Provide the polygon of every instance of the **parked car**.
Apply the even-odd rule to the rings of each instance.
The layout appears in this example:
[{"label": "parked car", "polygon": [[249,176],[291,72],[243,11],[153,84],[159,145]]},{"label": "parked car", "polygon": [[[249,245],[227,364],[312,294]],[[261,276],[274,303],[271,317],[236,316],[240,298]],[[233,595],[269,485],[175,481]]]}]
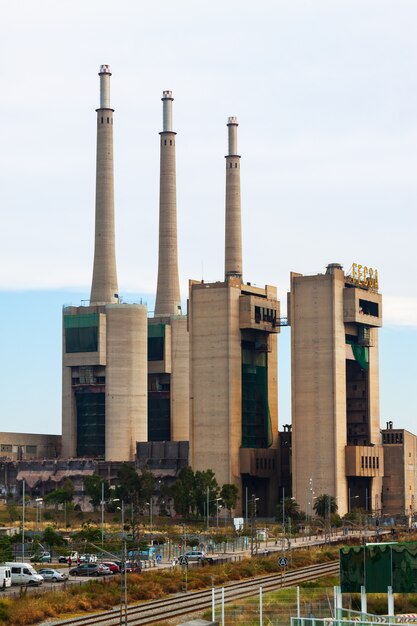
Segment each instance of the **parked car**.
[{"label": "parked car", "polygon": [[102,565],[104,565],[109,568],[111,574],[121,573],[120,572],[121,570],[119,565],[114,562],[111,562],[107,561],[102,563]]},{"label": "parked car", "polygon": [[104,565],[100,564],[90,563],[83,563],[69,571],[69,575],[74,576],[101,576],[108,575],[111,573],[109,568]]},{"label": "parked car", "polygon": [[99,576],[100,574],[99,568],[97,564],[84,563],[79,565],[74,568],[70,569],[69,574],[71,576]]},{"label": "parked car", "polygon": [[58,570],[46,568],[41,568],[38,572],[44,579],[45,581],[60,582],[67,580],[68,576],[64,573]]},{"label": "parked car", "polygon": [[187,557],[188,561],[199,561],[206,558],[206,553],[203,551],[193,550],[185,553],[184,556]]},{"label": "parked car", "polygon": [[91,563],[96,563],[97,561],[97,556],[94,554],[83,554],[79,556],[80,563],[86,563],[84,562]]},{"label": "parked car", "polygon": [[45,551],[39,553],[35,553],[30,559],[31,562],[40,563],[51,563],[52,559],[51,554],[52,553]]},{"label": "parked car", "polygon": [[11,571],[10,567],[4,566],[0,566],[0,590],[4,591],[7,587],[10,587],[12,583],[11,578]]},{"label": "parked car", "polygon": [[58,562],[61,563],[68,563],[68,558],[69,558],[68,556],[60,555],[58,558]]}]

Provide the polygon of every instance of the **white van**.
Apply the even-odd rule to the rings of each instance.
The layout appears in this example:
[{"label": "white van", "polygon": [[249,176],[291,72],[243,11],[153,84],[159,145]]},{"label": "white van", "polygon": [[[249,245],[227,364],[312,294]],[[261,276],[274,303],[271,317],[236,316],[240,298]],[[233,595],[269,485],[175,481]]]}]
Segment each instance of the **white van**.
[{"label": "white van", "polygon": [[11,586],[11,571],[10,567],[4,566],[0,566],[0,590],[4,591],[6,588]]},{"label": "white van", "polygon": [[6,562],[6,566],[10,568],[11,572],[11,581],[13,585],[32,585],[40,586],[44,581],[43,577],[39,575],[30,563],[12,562]]}]

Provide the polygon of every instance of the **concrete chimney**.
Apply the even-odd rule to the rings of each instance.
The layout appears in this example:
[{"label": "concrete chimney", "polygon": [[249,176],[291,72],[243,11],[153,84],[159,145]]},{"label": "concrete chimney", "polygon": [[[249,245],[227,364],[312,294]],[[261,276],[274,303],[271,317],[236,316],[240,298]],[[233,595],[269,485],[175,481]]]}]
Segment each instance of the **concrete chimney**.
[{"label": "concrete chimney", "polygon": [[242,246],[241,223],[241,204],[240,181],[240,157],[237,153],[237,131],[238,123],[236,117],[229,117],[227,125],[228,127],[228,154],[226,157],[226,191],[225,214],[225,280],[227,281],[231,278],[242,278]]},{"label": "concrete chimney", "polygon": [[118,302],[118,289],[115,250],[114,201],[113,132],[113,110],[110,106],[110,79],[111,73],[108,65],[102,65],[99,72],[100,80],[100,107],[97,111],[97,146],[96,169],[96,202],[95,225],[95,244],[93,274],[90,301],[91,305],[107,304]]},{"label": "concrete chimney", "polygon": [[173,97],[171,91],[164,91],[162,96],[163,108],[163,130],[160,134],[161,139],[160,148],[160,199],[159,222],[159,250],[157,287],[154,317],[159,317],[173,315],[181,315],[181,304],[179,282],[177,249],[176,184],[175,133],[172,129],[172,107]]}]

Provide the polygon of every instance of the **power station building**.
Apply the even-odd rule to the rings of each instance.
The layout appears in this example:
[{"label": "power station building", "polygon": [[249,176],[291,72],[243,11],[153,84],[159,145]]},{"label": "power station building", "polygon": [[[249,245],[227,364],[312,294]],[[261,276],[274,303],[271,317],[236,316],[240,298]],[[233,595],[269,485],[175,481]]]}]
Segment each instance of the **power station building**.
[{"label": "power station building", "polygon": [[247,501],[255,495],[258,499],[258,511],[262,514],[271,514],[276,501],[277,469],[276,464],[278,425],[277,384],[277,334],[279,330],[279,304],[275,287],[267,286],[263,289],[243,283],[241,229],[240,157],[237,153],[237,119],[231,116],[228,121],[228,153],[226,157],[225,262],[225,280],[218,282],[190,281],[188,314],[190,339],[190,464],[194,470],[213,469],[219,484],[234,483],[240,487],[240,510],[247,511]]},{"label": "power station building", "polygon": [[382,298],[378,290],[377,273],[354,264],[351,275],[345,275],[341,265],[333,263],[328,265],[325,273],[311,276],[292,273],[288,309],[291,333],[292,427],[292,461],[293,495],[303,510],[310,514],[314,505],[314,497],[325,493],[337,498],[338,512],[342,515],[352,508],[370,509],[370,503],[381,502],[384,457],[380,434],[379,409],[378,329],[382,324]]},{"label": "power station building", "polygon": [[187,323],[187,317],[182,315],[178,267],[177,233],[176,178],[176,134],[173,130],[172,113],[173,96],[171,91],[164,91],[162,99],[163,105],[163,129],[160,135],[160,184],[159,207],[159,247],[157,287],[154,317],[148,320],[148,440],[152,442],[161,441],[189,441],[189,347]]},{"label": "power station building", "polygon": [[119,302],[115,252],[114,210],[113,137],[113,110],[110,105],[110,70],[108,64],[100,67],[100,107],[97,111],[97,144],[95,242],[93,276],[89,306],[66,306],[63,311],[62,434],[62,453],[64,457],[91,457],[102,458],[107,461],[134,460],[136,442],[147,440],[147,307],[140,304],[123,304]]},{"label": "power station building", "polygon": [[[276,286],[258,287],[243,281],[240,174],[240,158],[237,148],[237,117],[228,118],[228,151],[226,158],[225,239],[225,276],[217,282],[189,281],[187,316],[182,312],[178,263],[176,179],[176,133],[173,128],[173,92],[164,90],[162,98],[163,121],[160,135],[159,246],[155,311],[149,319],[145,305],[120,303],[115,255],[113,153],[113,110],[110,104],[110,68],[104,64],[100,69],[100,106],[97,110],[97,156],[94,266],[89,306],[65,306],[63,312],[62,421],[62,456],[92,458],[113,462],[137,460],[139,466],[151,458],[153,468],[168,466],[172,476],[188,462],[194,470],[213,470],[219,484],[237,484],[240,496],[236,512],[248,513],[248,500],[256,497],[258,514],[271,516],[283,490],[290,496],[290,462],[292,471],[292,494],[306,514],[312,514],[315,496],[329,493],[336,498],[340,515],[355,507],[370,510],[382,505],[384,465],[397,457],[395,448],[383,450],[379,422],[378,328],[382,326],[382,300],[375,271],[356,265],[347,276],[339,263],[328,264],[325,273],[309,276],[291,273],[287,320],[291,328],[292,423],[278,440],[278,393],[277,336],[282,322]],[[401,505],[406,511],[415,506],[407,497]],[[388,486],[383,496],[389,501]]]}]

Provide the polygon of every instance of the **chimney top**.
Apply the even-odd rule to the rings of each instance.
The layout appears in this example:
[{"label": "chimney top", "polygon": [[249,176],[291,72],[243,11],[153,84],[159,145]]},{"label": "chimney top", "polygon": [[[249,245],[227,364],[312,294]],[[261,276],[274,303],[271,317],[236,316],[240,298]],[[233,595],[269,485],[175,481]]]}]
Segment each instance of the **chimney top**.
[{"label": "chimney top", "polygon": [[108,64],[104,64],[100,66],[99,76],[100,75],[106,74],[111,75],[110,67]]}]

